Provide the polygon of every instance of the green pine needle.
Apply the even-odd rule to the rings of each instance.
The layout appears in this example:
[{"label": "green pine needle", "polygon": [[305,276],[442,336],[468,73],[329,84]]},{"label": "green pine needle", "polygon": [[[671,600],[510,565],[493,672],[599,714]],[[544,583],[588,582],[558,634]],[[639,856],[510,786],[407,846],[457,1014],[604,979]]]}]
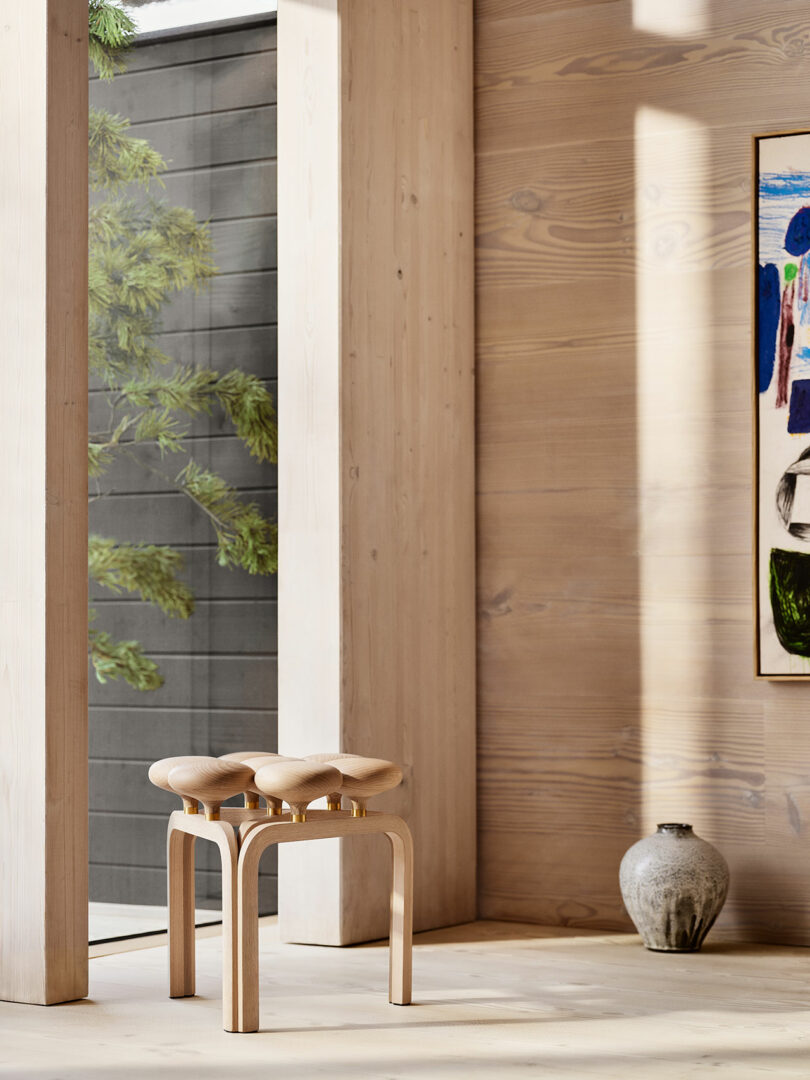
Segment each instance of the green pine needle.
[{"label": "green pine needle", "polygon": [[271,396],[266,388],[256,376],[235,369],[226,373],[217,383],[216,392],[221,403],[234,425],[238,434],[253,455],[260,461],[277,462],[277,434],[276,417]]},{"label": "green pine needle", "polygon": [[[104,684],[110,680],[123,679],[136,690],[147,691],[159,689],[164,681],[159,671],[157,663],[143,653],[142,647],[137,641],[117,641],[106,631],[90,628],[88,632],[88,649],[98,682]],[[90,618],[91,622],[97,613],[91,610]]]},{"label": "green pine needle", "polygon": [[194,596],[188,585],[176,576],[185,568],[182,554],[168,546],[144,544],[119,543],[113,539],[91,534],[89,538],[89,554],[88,567],[90,579],[115,593],[124,591],[139,593],[142,599],[157,606],[170,617],[188,618],[194,612]]},{"label": "green pine needle", "polygon": [[222,478],[190,461],[177,477],[177,483],[209,516],[216,532],[218,544],[217,562],[224,567],[238,566],[253,574],[270,574],[277,572],[277,527],[263,517],[256,504],[242,501],[235,490],[229,487]]},{"label": "green pine needle", "polygon": [[89,0],[89,56],[98,75],[102,78],[108,79],[125,69],[125,56],[133,41],[136,34],[136,27],[127,12],[108,0]]}]

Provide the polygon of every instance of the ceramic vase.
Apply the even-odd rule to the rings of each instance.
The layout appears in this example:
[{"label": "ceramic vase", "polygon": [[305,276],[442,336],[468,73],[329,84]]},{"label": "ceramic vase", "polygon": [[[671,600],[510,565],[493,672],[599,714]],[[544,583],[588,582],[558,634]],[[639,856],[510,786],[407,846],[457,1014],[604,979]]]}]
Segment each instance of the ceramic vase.
[{"label": "ceramic vase", "polygon": [[721,910],[728,891],[729,871],[725,859],[713,846],[695,834],[690,824],[659,824],[656,833],[637,842],[624,855],[620,868],[620,887],[625,906],[645,945],[649,950],[665,952],[697,952]]}]

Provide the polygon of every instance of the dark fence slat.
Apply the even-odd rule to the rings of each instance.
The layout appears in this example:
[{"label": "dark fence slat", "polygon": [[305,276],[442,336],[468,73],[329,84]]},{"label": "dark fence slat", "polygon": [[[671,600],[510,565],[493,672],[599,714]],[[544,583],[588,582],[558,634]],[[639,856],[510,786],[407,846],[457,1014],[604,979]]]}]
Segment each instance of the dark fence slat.
[{"label": "dark fence slat", "polygon": [[217,756],[237,750],[263,750],[277,752],[277,716],[276,711],[246,712],[231,708],[218,713],[203,709],[195,711],[184,709],[163,710],[151,708],[144,704],[142,708],[119,708],[104,706],[94,706],[90,708],[89,749],[91,760],[111,759],[150,762],[161,758],[186,754]]},{"label": "dark fence slat", "polygon": [[[160,869],[99,864],[90,864],[90,894],[92,899],[99,902],[128,904],[135,903],[158,906],[166,905],[166,872]],[[221,904],[221,876],[219,871],[203,871],[196,872],[195,879],[196,896],[195,901],[197,909],[219,908]],[[263,872],[265,858],[269,864],[271,852],[265,852],[259,877],[259,910],[261,914],[274,913],[277,909],[277,878],[275,874]]]},{"label": "dark fence slat", "polygon": [[[91,503],[89,517],[91,531],[123,541],[168,544],[213,543],[216,539],[209,517],[183,494],[173,495],[142,495],[108,496]],[[266,517],[276,520],[276,497],[274,493],[259,492],[244,496],[257,504]]]},{"label": "dark fence slat", "polygon": [[95,625],[108,631],[118,639],[132,637],[140,641],[151,654],[158,652],[216,654],[220,653],[273,654],[277,651],[277,606],[275,600],[252,602],[231,601],[218,603],[198,602],[193,615],[188,619],[170,618],[154,606],[143,602],[112,600],[98,605]]},{"label": "dark fence slat", "polygon": [[99,684],[91,672],[90,702],[94,705],[131,705],[144,707],[146,697],[152,707],[256,709],[268,710],[277,708],[277,665],[275,657],[161,656],[157,659],[166,682],[161,688],[145,693],[136,690],[120,680]]},{"label": "dark fence slat", "polygon": [[[193,35],[168,41],[136,43],[127,60],[127,69],[130,74],[224,57],[239,57],[248,53],[275,50],[277,37],[276,23],[274,15],[266,25],[202,35]],[[94,80],[95,71],[90,65],[91,84]]]},{"label": "dark fence slat", "polygon": [[226,164],[239,161],[251,161],[272,158],[276,156],[276,105],[263,105],[250,109],[134,124],[130,128],[131,134],[147,140],[165,159],[169,172]]},{"label": "dark fence slat", "polygon": [[185,293],[178,296],[163,308],[161,321],[163,331],[170,331],[238,326],[275,322],[277,318],[276,295],[276,273],[271,271],[223,276],[212,279],[210,287],[197,294]]},{"label": "dark fence slat", "polygon": [[275,102],[276,52],[268,52],[248,54],[235,59],[224,57],[191,65],[173,66],[154,69],[148,75],[133,71],[120,74],[109,85],[99,81],[92,82],[91,104],[110,109],[114,101],[114,111],[136,123],[234,109],[261,106]]}]

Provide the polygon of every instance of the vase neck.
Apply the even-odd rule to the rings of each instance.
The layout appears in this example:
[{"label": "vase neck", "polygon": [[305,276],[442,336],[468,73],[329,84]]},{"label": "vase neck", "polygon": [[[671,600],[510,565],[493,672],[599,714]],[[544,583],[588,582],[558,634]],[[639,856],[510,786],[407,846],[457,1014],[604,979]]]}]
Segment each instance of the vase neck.
[{"label": "vase neck", "polygon": [[684,837],[685,836],[693,835],[693,831],[692,826],[688,824],[672,823],[657,824],[657,833],[672,836]]}]

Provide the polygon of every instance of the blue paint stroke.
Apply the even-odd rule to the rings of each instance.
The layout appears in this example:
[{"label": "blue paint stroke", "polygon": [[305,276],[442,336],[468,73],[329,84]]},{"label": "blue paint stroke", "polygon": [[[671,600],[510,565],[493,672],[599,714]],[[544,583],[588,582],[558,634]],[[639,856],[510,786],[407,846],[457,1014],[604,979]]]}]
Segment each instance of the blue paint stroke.
[{"label": "blue paint stroke", "polygon": [[791,389],[788,424],[788,433],[793,434],[805,434],[810,433],[810,379],[794,379]]},{"label": "blue paint stroke", "polygon": [[779,271],[773,263],[758,267],[758,384],[760,393],[765,392],[770,385],[774,369],[776,349],[776,339],[779,322],[781,301]]},{"label": "blue paint stroke", "polygon": [[801,256],[810,250],[810,206],[805,206],[798,210],[791,219],[786,230],[784,245],[787,252],[794,256]]},{"label": "blue paint stroke", "polygon": [[805,196],[810,195],[810,173],[802,172],[785,174],[765,173],[760,176],[759,190],[760,198],[771,196],[776,197],[790,195]]}]

